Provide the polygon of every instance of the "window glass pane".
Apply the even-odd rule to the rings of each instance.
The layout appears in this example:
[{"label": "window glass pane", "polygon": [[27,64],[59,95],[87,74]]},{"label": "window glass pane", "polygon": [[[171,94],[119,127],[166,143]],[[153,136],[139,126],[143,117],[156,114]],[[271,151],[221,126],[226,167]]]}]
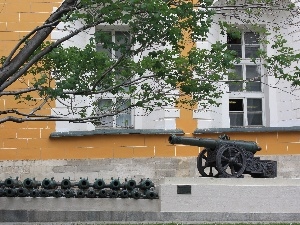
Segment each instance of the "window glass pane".
[{"label": "window glass pane", "polygon": [[247,118],[248,120],[248,125],[251,126],[258,125],[256,126],[260,125],[263,125],[262,120],[262,113],[260,112],[248,112]]},{"label": "window glass pane", "polygon": [[[110,112],[111,110],[112,104],[112,100],[110,99],[101,99],[98,101],[99,111],[99,115],[102,115]],[[99,126],[104,127],[113,127],[113,116],[106,116],[101,118],[100,118],[99,122]]]},{"label": "window glass pane", "polygon": [[[108,49],[103,47],[103,43],[100,42],[96,44],[96,50],[100,52],[104,52],[108,54],[107,55],[111,58],[112,57],[112,53],[111,49]],[[105,39],[107,39],[107,38],[111,40],[112,40],[112,32],[108,31],[104,32],[106,31],[101,31],[101,35],[103,33],[105,35]]]},{"label": "window glass pane", "polygon": [[231,50],[235,51],[236,52],[236,56],[240,58],[242,57],[242,45],[238,45],[232,44],[230,45],[228,45],[228,49]]},{"label": "window glass pane", "polygon": [[248,98],[247,101],[247,111],[250,112],[262,112],[262,99],[250,98]]},{"label": "window glass pane", "polygon": [[227,35],[227,42],[228,46],[227,44],[229,50],[232,50],[236,52],[237,56],[241,58],[242,56],[242,45],[241,38],[239,37],[228,34]]},{"label": "window glass pane", "polygon": [[119,127],[131,127],[131,115],[129,114],[118,114],[117,117],[116,122],[116,126]]},{"label": "window glass pane", "polygon": [[259,44],[259,34],[251,32],[245,32],[244,35],[244,40],[245,44]]},{"label": "window glass pane", "polygon": [[229,91],[233,92],[236,91],[242,91],[243,89],[243,76],[242,65],[235,65],[235,72],[234,70],[235,74],[234,75],[229,77],[229,80],[238,80],[240,81],[232,82],[228,82],[229,84]]},{"label": "window glass pane", "polygon": [[235,112],[239,111],[241,112],[245,111],[243,109],[243,99],[229,99],[229,110],[230,112],[235,111]]},{"label": "window glass pane", "polygon": [[130,35],[129,32],[125,31],[116,31],[115,34],[115,41],[116,45],[122,47],[117,49],[116,48],[115,54],[115,58],[118,59],[122,56],[122,48],[124,53],[124,50],[129,48]]},{"label": "window glass pane", "polygon": [[261,46],[250,46],[246,45],[245,48],[245,58],[257,58],[258,56],[258,51],[260,47]]},{"label": "window glass pane", "polygon": [[227,35],[227,44],[240,44],[242,43],[241,38],[241,36],[237,34],[229,33]]},{"label": "window glass pane", "polygon": [[248,100],[247,98],[247,111],[248,111],[247,115],[248,125],[250,126],[259,125],[263,125],[262,116],[262,99],[249,98]]},{"label": "window glass pane", "polygon": [[230,127],[237,127],[244,126],[243,118],[243,114],[242,112],[240,113],[231,113],[233,112],[229,113],[230,119]]},{"label": "window glass pane", "polygon": [[131,109],[127,108],[129,107],[131,103],[130,99],[124,99],[121,98],[117,99],[117,109],[118,111],[125,110],[121,112],[117,115],[116,122],[116,126],[119,127],[130,127],[132,126],[131,117]]},{"label": "window glass pane", "polygon": [[254,58],[258,57],[257,52],[258,51],[260,47],[259,42],[259,34],[258,34],[251,32],[247,32],[245,33],[244,34],[245,52],[245,58]]},{"label": "window glass pane", "polygon": [[248,81],[246,85],[246,90],[249,91],[261,91],[261,77],[260,66],[256,65],[246,65],[246,80]]},{"label": "window glass pane", "polygon": [[243,103],[243,99],[229,99],[229,108],[230,126],[233,127],[240,126],[244,126],[244,116]]}]

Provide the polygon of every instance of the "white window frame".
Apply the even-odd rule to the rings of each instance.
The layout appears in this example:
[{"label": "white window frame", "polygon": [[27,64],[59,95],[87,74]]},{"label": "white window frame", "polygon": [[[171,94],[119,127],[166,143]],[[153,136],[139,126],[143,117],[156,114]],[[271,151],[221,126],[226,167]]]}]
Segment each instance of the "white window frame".
[{"label": "white window frame", "polygon": [[[262,82],[262,77],[263,79],[264,70],[262,64],[260,61],[260,59],[257,59],[254,63],[251,58],[245,58],[246,46],[244,39],[245,39],[244,37],[245,33],[249,33],[249,31],[241,31],[241,40],[242,56],[240,60],[240,63],[234,65],[241,66],[242,66],[242,78],[241,82],[243,82],[242,85],[242,90],[240,91],[232,91],[228,90],[231,92],[264,92],[262,83],[260,87],[261,91],[247,91],[246,88],[247,83],[246,70],[246,66],[259,66],[260,68],[260,75],[261,73],[260,82]],[[260,43],[258,47],[263,48],[263,47]],[[231,81],[235,81],[233,80],[228,80]],[[254,33],[253,31],[252,33]]]},{"label": "white window frame", "polygon": [[[125,123],[123,126],[119,124],[118,123],[118,117],[124,115],[124,114],[126,115],[127,113],[122,112],[119,114],[114,115],[110,116],[107,116],[106,119],[110,120],[111,118],[111,122],[110,124],[106,124],[105,117],[101,120],[100,118],[100,122],[98,125],[97,123],[97,128],[102,129],[109,128],[107,129],[116,128],[133,128],[133,119],[134,121],[133,110],[131,109],[127,109],[130,110],[130,114],[128,114],[130,118],[130,121],[126,123],[126,120]],[[115,104],[118,99],[119,98],[113,97],[109,97],[111,98],[100,98],[96,99],[99,101],[103,100],[107,101],[106,100],[112,101],[112,104]],[[130,99],[124,98],[125,100],[129,100]],[[102,121],[103,123],[102,125],[101,123]]]},{"label": "white window frame", "polygon": [[[102,124],[100,123],[96,125],[96,129],[106,129],[125,128],[134,128],[134,109],[130,109],[130,117],[131,119],[130,124],[125,124],[125,126],[118,126],[117,121],[118,115],[108,116],[112,118],[112,124],[110,125],[106,124]],[[112,41],[114,42],[116,41],[116,37],[115,33],[119,31],[122,32],[129,32],[127,26],[115,26],[109,27],[111,26],[106,26],[105,28],[99,27],[103,32],[111,32],[112,36]],[[119,96],[117,97],[111,93],[107,93],[103,94],[96,94],[95,97],[98,101],[105,100],[110,100],[115,104],[118,98],[121,98]],[[115,50],[112,49],[111,52],[112,59],[117,59],[115,56]],[[122,96],[123,99],[129,99],[129,96]],[[97,30],[97,26],[95,29]],[[96,43],[97,47],[98,43]],[[123,114],[122,112],[121,115]]]},{"label": "white window frame", "polygon": [[[265,103],[265,99],[263,98],[258,97],[254,97],[250,96],[252,97],[231,97],[230,96],[229,101],[234,100],[238,100],[238,99],[242,100],[243,107],[243,111],[229,111],[229,115],[232,113],[242,113],[243,115],[243,125],[241,126],[231,126],[231,125],[229,126],[233,128],[236,127],[260,127],[264,126],[265,122],[264,120],[265,118],[264,112],[265,113],[264,107]],[[262,113],[262,125],[249,125],[248,116],[248,102],[246,102],[250,99],[260,99],[261,101],[262,107],[262,111],[258,111]]]},{"label": "white window frame", "polygon": [[[229,95],[229,99],[243,99],[243,126],[241,127],[262,127],[266,125],[265,109],[264,88],[262,84],[263,79],[264,69],[261,62],[260,63],[260,59],[257,59],[254,63],[251,58],[245,58],[245,54],[246,46],[244,39],[244,34],[250,31],[246,30],[241,30],[241,41],[242,57],[240,63],[236,64],[237,65],[241,65],[242,67],[242,90],[240,91],[231,91],[229,90],[229,86],[228,84]],[[262,103],[262,124],[260,125],[249,125],[248,122],[247,100],[247,99],[261,99]],[[261,91],[247,91],[246,87],[247,83],[246,72],[246,66],[249,65],[255,65],[260,66],[260,72],[261,76],[260,80],[261,84]],[[260,48],[264,48],[263,47],[260,43]],[[230,110],[228,113],[229,113],[230,116]]]}]

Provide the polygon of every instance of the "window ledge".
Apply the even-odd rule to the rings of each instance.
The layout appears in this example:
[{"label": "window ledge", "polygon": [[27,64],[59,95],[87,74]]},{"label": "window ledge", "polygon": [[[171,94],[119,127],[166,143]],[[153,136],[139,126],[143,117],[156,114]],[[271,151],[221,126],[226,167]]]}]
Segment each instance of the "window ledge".
[{"label": "window ledge", "polygon": [[236,128],[216,128],[200,129],[196,129],[193,133],[193,134],[212,133],[235,133],[239,132],[243,133],[252,132],[256,132],[260,133],[265,132],[287,132],[300,131],[300,126],[296,126],[294,127],[260,127]]},{"label": "window ledge", "polygon": [[177,129],[166,130],[162,129],[95,129],[97,130],[87,131],[79,131],[59,132],[54,132],[50,134],[50,138],[71,137],[91,136],[96,135],[121,135],[136,134],[155,135],[168,134],[166,135],[173,134],[184,134],[183,130]]}]

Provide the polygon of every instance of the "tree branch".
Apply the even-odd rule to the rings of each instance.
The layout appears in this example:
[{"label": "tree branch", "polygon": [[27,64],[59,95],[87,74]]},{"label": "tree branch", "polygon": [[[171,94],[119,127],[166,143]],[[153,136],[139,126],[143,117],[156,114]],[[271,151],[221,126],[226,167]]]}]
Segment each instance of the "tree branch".
[{"label": "tree branch", "polygon": [[[6,81],[8,79],[17,71],[19,70],[19,69],[33,53],[43,42],[49,35],[52,31],[59,23],[58,21],[68,12],[72,10],[75,5],[77,4],[77,0],[65,0],[59,8],[53,13],[50,16],[46,21],[45,24],[54,23],[55,26],[47,27],[45,27],[35,32],[35,34],[28,42],[19,52],[7,65],[0,68],[0,85],[2,86]],[[4,90],[4,88],[0,88],[0,92]]]}]

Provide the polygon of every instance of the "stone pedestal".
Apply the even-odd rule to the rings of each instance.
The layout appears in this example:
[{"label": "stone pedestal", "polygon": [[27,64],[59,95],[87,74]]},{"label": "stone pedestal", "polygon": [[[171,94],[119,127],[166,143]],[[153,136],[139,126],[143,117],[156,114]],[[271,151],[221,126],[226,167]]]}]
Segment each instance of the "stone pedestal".
[{"label": "stone pedestal", "polygon": [[244,213],[300,213],[300,179],[281,179],[277,178],[271,179],[266,179],[242,178],[238,179],[220,178],[165,178],[161,183],[160,188],[161,212],[211,212]]},{"label": "stone pedestal", "polygon": [[242,222],[300,222],[300,179],[284,179],[280,178],[270,179],[262,179],[242,178],[238,179],[218,178],[198,178],[166,178],[162,179],[158,188],[159,192],[159,199],[150,200],[146,199],[128,199],[74,198],[70,199],[62,198],[8,198],[4,197],[0,198],[0,223],[7,222],[22,222],[29,223],[36,222],[40,223],[45,222],[56,222],[60,224],[64,222],[86,222],[105,223],[116,222],[171,223]]}]

